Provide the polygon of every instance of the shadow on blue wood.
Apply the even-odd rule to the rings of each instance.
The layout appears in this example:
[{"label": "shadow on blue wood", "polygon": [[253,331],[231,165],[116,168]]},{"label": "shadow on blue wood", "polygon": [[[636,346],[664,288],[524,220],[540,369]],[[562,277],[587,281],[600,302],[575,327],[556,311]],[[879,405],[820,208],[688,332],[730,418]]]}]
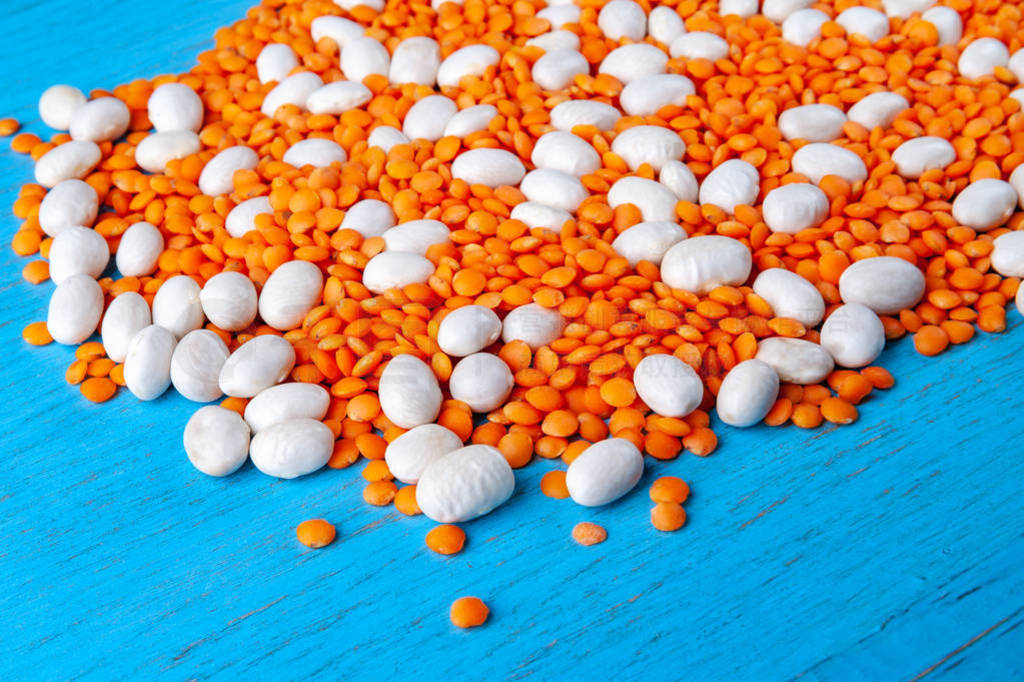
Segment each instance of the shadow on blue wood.
[{"label": "shadow on blue wood", "polygon": [[[188,465],[179,436],[193,405],[173,394],[143,405],[124,392],[109,404],[93,406],[60,379],[73,354],[65,347],[30,348],[19,339],[24,324],[44,318],[50,284],[33,287],[20,280],[21,261],[4,248],[0,261],[0,340],[9,353],[3,376],[1,430],[7,461],[0,474],[0,616],[4,649],[0,670],[14,677],[212,677],[436,678],[635,679],[905,679],[924,674],[947,679],[1020,679],[1024,672],[1024,595],[1020,481],[1024,478],[1024,361],[1020,315],[1010,312],[1011,333],[981,338],[931,361],[916,356],[909,342],[894,344],[881,359],[898,377],[898,386],[863,405],[861,421],[845,429],[720,429],[722,447],[711,457],[652,464],[636,492],[608,509],[589,510],[539,495],[538,481],[551,465],[541,461],[517,473],[517,495],[498,512],[468,525],[465,552],[450,559],[431,554],[422,540],[431,522],[365,506],[358,467],[285,483],[264,477],[249,465],[225,481],[204,477]],[[41,89],[56,81],[92,88],[189,68],[216,28],[243,14],[245,2],[87,3],[65,1],[8,5],[0,35],[7,46],[0,116],[14,115],[42,134],[34,106]],[[650,527],[646,484],[663,472],[681,475],[693,485],[689,524],[677,534],[661,534]],[[0,153],[0,225],[7,241],[17,225],[7,208],[32,172],[26,157]],[[449,602],[465,593],[483,597],[493,609],[489,624],[472,632],[456,631],[447,620]],[[309,551],[295,541],[294,525],[316,515],[336,523],[340,539],[324,551]],[[582,519],[607,526],[609,541],[587,549],[573,545],[569,530]]]}]

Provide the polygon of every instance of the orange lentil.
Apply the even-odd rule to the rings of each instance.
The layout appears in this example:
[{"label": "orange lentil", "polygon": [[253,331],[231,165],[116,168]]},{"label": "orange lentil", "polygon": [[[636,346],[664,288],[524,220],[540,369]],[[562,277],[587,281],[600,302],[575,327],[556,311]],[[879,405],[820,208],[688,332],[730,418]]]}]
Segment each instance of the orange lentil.
[{"label": "orange lentil", "polygon": [[651,523],[658,531],[669,532],[675,531],[682,527],[686,522],[687,515],[681,504],[672,502],[659,502],[651,509]]},{"label": "orange lentil", "polygon": [[8,137],[15,134],[20,129],[20,124],[15,118],[5,118],[0,120],[0,137]]},{"label": "orange lentil", "polygon": [[449,616],[453,625],[465,629],[479,626],[485,623],[489,614],[489,609],[483,601],[476,597],[468,596],[458,598],[451,604]]},{"label": "orange lentil", "polygon": [[672,476],[663,476],[655,480],[652,484],[649,491],[650,498],[653,502],[660,503],[672,503],[681,504],[686,501],[689,496],[690,490],[688,484],[680,478]]},{"label": "orange lentil", "polygon": [[395,508],[400,512],[408,516],[413,516],[422,513],[416,500],[416,485],[409,485],[398,489],[393,500]]},{"label": "orange lentil", "polygon": [[601,385],[600,392],[601,399],[613,407],[625,407],[631,405],[636,399],[636,392],[632,382],[627,379],[616,377],[605,382]]},{"label": "orange lentil", "polygon": [[363,497],[366,502],[375,506],[385,506],[391,503],[397,492],[397,487],[391,480],[380,480],[369,483],[363,490]]},{"label": "orange lentil", "polygon": [[443,524],[433,528],[426,534],[426,545],[433,551],[439,554],[446,555],[451,555],[460,552],[463,548],[466,538],[465,532],[459,527],[451,524]]},{"label": "orange lentil", "polygon": [[52,342],[53,339],[49,332],[45,322],[35,322],[29,324],[23,329],[22,334],[23,339],[29,344],[37,346],[46,345]]},{"label": "orange lentil", "polygon": [[332,543],[336,536],[336,529],[332,524],[323,519],[310,519],[299,524],[296,529],[296,534],[298,539],[302,544],[314,549],[322,548]]},{"label": "orange lentil", "polygon": [[607,538],[607,532],[605,528],[597,524],[590,522],[580,522],[573,527],[572,533],[572,537],[575,542],[584,546],[590,546],[604,542]]},{"label": "orange lentil", "polygon": [[923,355],[930,356],[937,355],[945,350],[949,344],[949,337],[941,327],[933,325],[924,325],[914,334],[914,345],[917,351]]},{"label": "orange lentil", "polygon": [[117,390],[117,385],[110,379],[106,377],[99,377],[95,376],[84,380],[80,386],[80,390],[83,396],[92,402],[97,403],[105,402],[114,396]]},{"label": "orange lentil", "polygon": [[849,402],[841,398],[831,397],[824,400],[820,406],[820,410],[823,417],[830,422],[837,424],[848,424],[856,421],[858,414],[856,407]]},{"label": "orange lentil", "polygon": [[540,488],[542,493],[547,496],[556,499],[564,499],[570,496],[566,484],[566,475],[565,471],[559,470],[554,470],[546,473],[542,478],[540,484]]}]

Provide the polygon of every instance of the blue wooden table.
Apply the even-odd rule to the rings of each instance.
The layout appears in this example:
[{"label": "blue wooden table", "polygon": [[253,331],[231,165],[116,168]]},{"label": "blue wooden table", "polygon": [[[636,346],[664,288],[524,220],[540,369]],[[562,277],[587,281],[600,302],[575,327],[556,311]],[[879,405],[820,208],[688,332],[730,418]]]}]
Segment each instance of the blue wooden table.
[{"label": "blue wooden table", "polygon": [[[897,387],[866,402],[855,426],[815,430],[717,427],[722,445],[713,456],[653,464],[632,496],[596,512],[539,494],[539,478],[554,465],[541,461],[517,473],[516,495],[497,512],[467,525],[466,551],[448,559],[428,551],[422,538],[432,523],[365,505],[358,466],[288,482],[269,479],[249,465],[227,480],[204,477],[189,466],[179,436],[194,406],[173,393],[143,405],[123,391],[111,404],[91,405],[61,378],[73,352],[57,345],[33,349],[19,339],[24,325],[43,318],[51,284],[34,287],[19,279],[24,262],[5,248],[0,256],[0,341],[7,357],[0,380],[0,430],[6,460],[0,470],[0,665],[7,678],[195,678],[454,679],[791,679],[1020,679],[1024,674],[1024,548],[1021,483],[1024,478],[1024,329],[1015,310],[1006,335],[981,337],[930,361],[915,354],[908,340],[889,346],[880,361],[897,375]],[[247,0],[174,0],[142,3],[8,0],[0,27],[1,116],[14,115],[42,134],[34,104],[46,85],[66,81],[87,90],[188,68],[219,27],[244,14]],[[677,534],[660,534],[650,526],[646,485],[667,472],[691,481],[690,523]],[[18,224],[9,211],[20,183],[31,180],[32,164],[0,143],[0,227],[7,242]],[[467,593],[482,597],[493,609],[487,626],[458,632],[446,617],[450,601]],[[323,516],[337,525],[340,539],[327,549],[312,552],[296,542],[294,528],[301,520]],[[609,541],[587,549],[568,537],[574,524],[587,519],[607,526]]]}]

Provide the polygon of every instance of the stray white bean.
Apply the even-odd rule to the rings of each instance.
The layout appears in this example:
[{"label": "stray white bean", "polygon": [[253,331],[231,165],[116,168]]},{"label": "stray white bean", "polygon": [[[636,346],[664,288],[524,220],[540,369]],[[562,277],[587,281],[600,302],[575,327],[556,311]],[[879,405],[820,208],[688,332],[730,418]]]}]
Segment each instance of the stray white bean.
[{"label": "stray white bean", "polygon": [[938,6],[927,10],[923,13],[921,18],[936,27],[939,37],[939,45],[956,45],[962,37],[963,25],[962,20],[958,12],[954,8],[943,6]]},{"label": "stray white bean", "polygon": [[894,150],[891,157],[897,168],[897,172],[905,178],[916,179],[928,170],[944,168],[956,160],[956,151],[948,141],[940,137],[924,136],[908,140]]},{"label": "stray white bean", "polygon": [[353,204],[347,211],[339,229],[352,229],[362,234],[364,238],[380,236],[388,229],[396,225],[396,217],[391,207],[388,203],[375,199],[365,199]]},{"label": "stray white bean", "polygon": [[668,162],[681,159],[685,151],[685,145],[679,135],[675,131],[659,126],[641,125],[626,129],[617,135],[612,144],[612,151],[623,159],[631,170],[635,170],[645,163],[651,165],[658,172]]},{"label": "stray white bean", "polygon": [[528,172],[522,180],[519,188],[529,200],[569,212],[574,212],[589,195],[588,191],[577,177],[558,170],[541,168]]},{"label": "stray white bean", "polygon": [[[560,90],[570,87],[576,75],[589,73],[589,64],[584,56],[576,50],[564,49],[562,50],[554,50],[547,52],[536,61],[532,68],[532,80],[546,90]],[[626,2],[630,0],[620,0]]]},{"label": "stray white bean", "polygon": [[249,429],[237,412],[218,406],[204,406],[196,411],[186,424],[183,437],[183,445],[189,460],[196,469],[207,475],[221,477],[229,475],[242,466],[248,458],[250,439]]},{"label": "stray white bean", "polygon": [[223,393],[232,397],[251,398],[270,387],[282,382],[290,373],[295,363],[295,352],[292,344],[282,337],[270,334],[265,334],[254,337],[234,350],[223,365],[218,380],[219,385]]},{"label": "stray white bean", "polygon": [[1018,199],[1017,190],[1009,183],[995,178],[983,178],[968,184],[955,198],[952,205],[952,216],[960,224],[971,228],[978,232],[983,232],[1005,224],[1017,207]]},{"label": "stray white bean", "polygon": [[522,340],[534,350],[538,348],[549,344],[561,336],[566,324],[565,318],[556,310],[546,308],[535,303],[530,303],[513,309],[504,318],[502,328],[502,339],[505,344],[515,340]]},{"label": "stray white bean", "polygon": [[704,397],[704,388],[700,378],[691,366],[673,355],[663,354],[653,354],[643,358],[634,369],[633,384],[640,399],[657,414],[666,417],[680,418],[688,415],[698,408]]},{"label": "stray white bean", "polygon": [[535,144],[530,159],[537,168],[546,168],[561,171],[577,177],[596,171],[601,165],[600,156],[590,143],[572,133],[556,130],[542,135]]},{"label": "stray white bean", "polygon": [[124,362],[131,339],[140,331],[152,323],[149,303],[137,292],[124,292],[113,299],[103,315],[100,331],[102,344],[109,359],[117,363]]},{"label": "stray white bean", "polygon": [[402,288],[410,284],[419,283],[425,283],[435,270],[433,263],[423,256],[418,254],[399,251],[384,251],[370,259],[364,269],[362,281],[369,291],[376,293],[383,293],[389,289]]},{"label": "stray white bean", "polygon": [[731,15],[736,15],[742,18],[750,17],[758,13],[759,8],[759,4],[758,0],[720,0],[719,5],[719,14],[723,17]]},{"label": "stray white bean", "polygon": [[391,474],[400,481],[409,484],[417,484],[422,473],[431,463],[445,455],[463,447],[463,443],[459,436],[445,427],[435,424],[423,424],[407,431],[390,442],[385,449],[385,461]]},{"label": "stray white bean", "polygon": [[849,36],[858,34],[863,36],[873,43],[877,42],[889,34],[890,29],[889,18],[884,14],[876,10],[865,7],[855,6],[843,10],[836,18],[836,22],[844,28]]},{"label": "stray white bean", "polygon": [[426,466],[419,477],[416,489],[416,503],[427,517],[439,523],[455,523],[468,521],[488,513],[505,502],[511,495],[515,486],[515,477],[508,462],[497,448],[487,445],[470,445],[442,455]]},{"label": "stray white bean", "polygon": [[812,142],[830,142],[842,136],[843,127],[847,119],[846,114],[840,109],[834,106],[826,104],[809,104],[791,108],[782,112],[778,119],[778,129],[787,140],[803,139]]},{"label": "stray white bean", "polygon": [[245,200],[235,206],[228,214],[225,220],[225,228],[230,236],[238,238],[243,236],[249,232],[256,229],[255,222],[256,215],[267,214],[273,215],[274,211],[267,196],[261,196]]},{"label": "stray white bean", "polygon": [[443,397],[436,377],[429,366],[414,356],[406,354],[394,356],[385,366],[379,380],[378,395],[382,412],[396,426],[408,429],[435,421],[439,412]]},{"label": "stray white bean", "polygon": [[821,328],[820,343],[832,356],[836,364],[849,368],[859,368],[868,365],[878,357],[885,345],[885,333],[883,324],[876,313],[866,306],[856,303],[851,303],[837,307],[825,321]]},{"label": "stray white bean", "polygon": [[421,36],[414,36],[401,41],[397,46],[392,55],[389,67],[389,81],[393,84],[415,83],[431,87],[435,85],[441,61],[439,45],[434,39]]},{"label": "stray white bean", "polygon": [[465,76],[483,76],[488,68],[499,63],[500,55],[494,48],[487,45],[478,44],[462,48],[454,52],[441,62],[437,74],[437,84],[441,87],[456,87]]},{"label": "stray white bean", "polygon": [[78,109],[86,104],[88,99],[79,89],[68,85],[53,85],[43,92],[38,103],[38,110],[41,118],[46,125],[58,131],[65,131],[69,129],[72,116]]},{"label": "stray white bean", "polygon": [[729,45],[724,39],[713,33],[702,31],[687,32],[673,40],[669,48],[669,54],[674,58],[682,57],[689,60],[700,59],[706,59],[710,61],[715,61],[726,58],[729,53]]},{"label": "stray white bean", "polygon": [[681,16],[673,7],[663,6],[657,6],[652,8],[647,17],[647,32],[654,40],[664,45],[668,46],[677,38],[687,31]]},{"label": "stray white bean", "polygon": [[775,316],[795,319],[809,329],[818,325],[824,317],[825,305],[822,295],[813,284],[798,274],[783,268],[768,268],[759,273],[752,286],[755,293],[769,303]]},{"label": "stray white bean", "polygon": [[430,246],[447,242],[450,237],[450,230],[445,224],[437,220],[429,219],[421,219],[402,223],[385,231],[381,238],[385,240],[386,250],[407,252],[425,255]]},{"label": "stray white bean", "polygon": [[178,275],[168,279],[161,285],[153,299],[152,312],[154,324],[166,328],[178,339],[191,331],[203,326],[204,316],[200,300],[200,286],[188,275]]},{"label": "stray white bean", "polygon": [[861,303],[881,315],[894,314],[918,304],[925,292],[925,279],[923,273],[914,265],[900,258],[888,256],[880,256],[865,259],[855,262],[845,269],[839,280],[840,295],[844,303]]},{"label": "stray white bean", "polygon": [[935,4],[935,0],[883,0],[882,4],[886,14],[890,17],[896,17],[906,19],[916,13],[921,13],[930,7]]},{"label": "stray white bean", "polygon": [[579,21],[581,14],[581,9],[575,5],[569,4],[563,5],[551,5],[537,12],[536,16],[549,21],[553,29],[558,29],[566,24],[575,23]]},{"label": "stray white bean", "polygon": [[73,140],[59,145],[46,153],[36,161],[34,172],[37,182],[47,188],[51,188],[63,181],[71,179],[81,179],[91,172],[102,158],[101,150],[94,142]]},{"label": "stray white bean", "polygon": [[103,312],[104,296],[102,290],[93,277],[83,274],[70,276],[58,285],[52,294],[49,302],[47,320],[47,329],[52,338],[59,343],[66,345],[78,345],[90,337],[96,330]]},{"label": "stray white bean", "polygon": [[131,225],[122,235],[115,257],[115,263],[118,270],[125,277],[138,277],[152,274],[156,270],[159,257],[163,251],[164,245],[164,239],[159,229],[150,223],[143,221]]},{"label": "stray white bean", "polygon": [[543,227],[557,231],[567,221],[572,219],[572,215],[566,211],[532,201],[526,201],[515,205],[510,214],[510,218],[524,222],[529,227]]},{"label": "stray white bean", "polygon": [[993,74],[996,67],[1007,67],[1009,60],[1009,52],[1007,46],[998,39],[987,37],[976,39],[966,46],[961,53],[957,65],[957,69],[964,78],[974,79]]},{"label": "stray white bean", "polygon": [[675,206],[678,200],[675,194],[664,185],[658,182],[644,178],[632,176],[627,176],[621,178],[614,183],[607,194],[607,201],[610,207],[614,208],[627,203],[631,203],[639,208],[644,222],[654,222],[659,221],[676,222]]},{"label": "stray white bean", "polygon": [[70,120],[69,132],[73,141],[105,142],[118,139],[126,132],[130,123],[130,113],[126,105],[121,100],[114,97],[102,97],[91,101],[76,109]]},{"label": "stray white bean", "polygon": [[345,150],[337,143],[332,140],[320,138],[310,138],[299,141],[290,147],[282,157],[282,161],[298,168],[308,165],[316,167],[328,167],[334,163],[343,163],[348,158]]},{"label": "stray white bean", "polygon": [[446,125],[458,110],[457,106],[454,101],[443,95],[430,95],[418,101],[409,109],[403,122],[403,134],[412,140],[423,139],[434,142],[443,136]]},{"label": "stray white bean", "polygon": [[150,325],[137,332],[129,344],[123,367],[125,385],[136,398],[143,401],[155,400],[171,386],[170,365],[177,341],[172,333],[165,328],[155,325]]},{"label": "stray white bean", "polygon": [[676,195],[679,200],[697,203],[699,195],[699,185],[693,173],[686,164],[681,161],[670,161],[663,164],[657,180]]},{"label": "stray white bean", "polygon": [[991,265],[994,270],[1005,277],[1013,277],[1024,278],[1024,231],[1012,231],[1001,235],[993,241],[993,249],[991,253]]},{"label": "stray white bean", "polygon": [[611,0],[601,10],[598,15],[597,23],[604,36],[614,41],[619,41],[624,38],[634,42],[639,42],[645,37],[647,29],[647,17],[642,7],[631,0]]},{"label": "stray white bean", "polygon": [[576,34],[566,30],[554,30],[529,39],[526,43],[527,46],[536,46],[546,51],[550,51],[558,49],[570,49],[577,50],[580,46],[580,42],[579,38]]},{"label": "stray white bean", "polygon": [[284,80],[293,69],[298,66],[298,59],[293,50],[289,45],[281,43],[272,43],[266,45],[261,51],[256,60],[257,76],[261,83],[278,82]]},{"label": "stray white bean", "polygon": [[362,36],[365,31],[365,27],[355,21],[332,15],[323,15],[312,20],[310,27],[310,32],[314,42],[326,37],[335,42],[340,52],[343,48],[353,40]]},{"label": "stray white bean", "polygon": [[264,285],[259,295],[258,309],[260,317],[270,326],[280,330],[290,330],[298,327],[306,315],[319,301],[323,286],[323,275],[319,267],[308,261],[297,260],[284,263],[273,271]]},{"label": "stray white bean", "polygon": [[509,396],[514,385],[514,378],[507,364],[496,355],[481,352],[466,356],[456,364],[449,379],[449,388],[452,398],[463,401],[475,412],[485,413],[500,407]]},{"label": "stray white bean", "polygon": [[489,104],[470,106],[458,112],[450,118],[443,132],[443,136],[452,136],[463,138],[473,133],[487,129],[490,123],[498,114],[497,108]]},{"label": "stray white bean", "polygon": [[829,16],[820,10],[810,9],[800,9],[791,14],[782,22],[782,36],[785,41],[805,47],[813,40],[820,36],[823,24],[830,20]]},{"label": "stray white bean", "polygon": [[594,444],[587,448],[574,459],[566,472],[566,485],[573,501],[582,506],[594,507],[608,504],[622,497],[636,486],[642,476],[644,468],[643,456],[633,443],[623,438],[610,438]]},{"label": "stray white bean", "polygon": [[464,357],[483,350],[496,341],[502,335],[502,322],[491,309],[478,305],[465,305],[449,312],[440,323],[437,334],[437,342],[442,351],[450,356]]},{"label": "stray white bean", "polygon": [[399,129],[389,126],[378,126],[371,131],[367,141],[369,147],[381,147],[386,153],[394,146],[400,144],[408,144],[411,142]]},{"label": "stray white bean", "polygon": [[627,259],[633,268],[641,261],[648,261],[660,266],[666,252],[673,246],[687,238],[686,232],[675,223],[666,221],[655,221],[638,223],[628,228],[618,235],[611,246],[619,255]]},{"label": "stray white bean", "polygon": [[493,188],[504,185],[513,186],[518,185],[526,173],[525,167],[516,154],[501,149],[480,148],[465,151],[455,158],[451,167],[452,176],[471,184],[481,184]]},{"label": "stray white bean", "polygon": [[766,195],[762,204],[762,212],[765,223],[774,232],[795,234],[805,229],[817,227],[828,217],[830,205],[828,198],[818,186],[807,183],[790,183],[773,189]]},{"label": "stray white bean", "polygon": [[862,159],[854,152],[834,144],[826,143],[810,143],[797,150],[793,156],[792,165],[794,171],[805,176],[813,183],[818,184],[825,175],[837,175],[852,184],[867,179],[867,170]]},{"label": "stray white bean", "polygon": [[173,352],[170,365],[170,375],[172,386],[186,399],[196,402],[208,402],[218,399],[222,394],[219,384],[219,375],[224,363],[229,355],[228,349],[221,337],[212,331],[204,329],[198,329],[190,332],[181,338]]},{"label": "stray white bean", "polygon": [[[695,93],[695,87],[690,79],[678,74],[656,74],[635,79],[623,88],[619,97],[619,104],[626,114],[633,116],[647,116],[656,114],[659,110],[668,105],[683,106],[688,96]],[[668,9],[661,7],[657,9]]]},{"label": "stray white bean", "polygon": [[202,128],[204,107],[202,100],[193,89],[183,83],[166,83],[154,89],[147,103],[149,118],[157,132],[186,131],[197,132]]},{"label": "stray white bean", "polygon": [[763,0],[761,8],[761,14],[776,24],[782,24],[789,15],[799,10],[808,8],[813,4],[813,0]]},{"label": "stray white bean", "polygon": [[720,286],[737,286],[743,284],[749,276],[752,264],[751,251],[740,241],[720,235],[705,235],[686,239],[671,247],[665,255],[661,264],[662,279],[668,286],[703,295]]},{"label": "stray white bean", "polygon": [[625,85],[634,80],[642,77],[665,72],[668,59],[668,55],[657,47],[643,43],[635,43],[616,48],[605,57],[598,68],[598,72],[611,75]]},{"label": "stray white bean", "polygon": [[201,143],[197,134],[187,130],[159,132],[149,135],[139,142],[135,151],[135,161],[139,167],[151,173],[163,173],[171,160],[181,159],[198,152],[201,148]]},{"label": "stray white bean", "polygon": [[209,196],[217,196],[230,193],[234,190],[233,175],[237,170],[250,170],[255,168],[259,160],[257,153],[249,147],[240,145],[224,149],[207,162],[200,174],[198,185],[201,192]]},{"label": "stray white bean", "polygon": [[312,114],[327,114],[338,115],[369,102],[373,96],[372,92],[362,83],[347,81],[337,81],[322,86],[311,92],[306,101],[306,107]]},{"label": "stray white bean", "polygon": [[760,191],[760,178],[757,169],[747,162],[737,159],[730,159],[715,167],[704,179],[700,185],[698,197],[700,205],[711,204],[730,214],[734,213],[737,205],[754,205]]},{"label": "stray white bean", "polygon": [[60,232],[52,241],[49,253],[49,277],[55,284],[59,284],[70,276],[84,274],[96,279],[100,277],[109,263],[110,253],[108,244],[105,238],[93,229],[88,227],[75,226]]},{"label": "stray white bean", "polygon": [[374,38],[366,36],[359,36],[348,41],[341,52],[340,65],[345,78],[350,81],[361,82],[368,76],[373,75],[389,76],[390,55],[382,43]]},{"label": "stray white bean", "polygon": [[755,358],[768,364],[776,371],[781,381],[803,385],[822,382],[833,370],[835,362],[829,352],[816,343],[801,339],[780,337],[771,337],[760,341]]},{"label": "stray white bean", "polygon": [[250,457],[254,465],[264,474],[283,479],[292,479],[315,472],[326,465],[332,453],[334,444],[334,436],[331,430],[321,422],[313,419],[292,419],[271,426],[254,435],[250,445]]},{"label": "stray white bean", "polygon": [[612,106],[604,103],[591,100],[568,100],[557,105],[550,111],[551,123],[557,130],[570,132],[574,126],[593,126],[602,131],[607,131],[612,129],[621,116],[619,110]]},{"label": "stray white bean", "polygon": [[330,396],[327,390],[319,384],[294,382],[279,384],[263,390],[249,401],[244,410],[244,419],[254,434],[275,424],[293,419],[306,418],[321,421],[325,416],[329,407]]},{"label": "stray white bean", "polygon": [[889,126],[901,112],[909,108],[909,104],[905,97],[896,93],[888,92],[876,92],[863,97],[848,110],[847,115],[848,119],[870,130],[880,126],[884,128]]},{"label": "stray white bean", "polygon": [[280,106],[290,104],[305,110],[306,104],[311,94],[323,86],[323,80],[316,74],[305,70],[288,76],[279,82],[265,97],[260,110],[265,116],[272,117]]},{"label": "stray white bean", "polygon": [[79,179],[69,179],[56,184],[43,198],[39,206],[38,219],[41,228],[49,237],[54,237],[62,231],[74,226],[91,226],[95,220],[98,213],[98,195],[91,185]]},{"label": "stray white bean", "polygon": [[780,385],[779,375],[772,366],[759,359],[751,359],[739,363],[728,372],[722,382],[717,396],[716,409],[719,419],[729,425],[742,428],[753,425],[764,419],[777,399]]}]

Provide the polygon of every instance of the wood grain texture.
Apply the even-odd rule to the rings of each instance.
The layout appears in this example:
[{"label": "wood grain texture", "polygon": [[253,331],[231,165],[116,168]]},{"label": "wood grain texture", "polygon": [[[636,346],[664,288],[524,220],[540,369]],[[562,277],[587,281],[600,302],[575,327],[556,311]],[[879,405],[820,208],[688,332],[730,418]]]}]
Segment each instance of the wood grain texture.
[{"label": "wood grain texture", "polygon": [[[861,421],[845,429],[719,429],[722,445],[712,457],[651,464],[637,491],[608,509],[588,510],[538,494],[539,477],[553,465],[542,461],[517,474],[517,494],[497,512],[465,526],[470,539],[464,553],[447,559],[429,552],[422,539],[431,522],[364,505],[358,467],[285,482],[268,479],[249,465],[225,481],[204,477],[187,464],[179,433],[194,406],[174,394],[143,405],[124,392],[111,403],[95,407],[61,379],[73,353],[63,347],[30,348],[19,339],[24,324],[43,318],[51,284],[34,287],[19,280],[22,261],[5,248],[0,256],[0,340],[9,355],[0,379],[0,428],[7,460],[0,471],[0,616],[4,651],[0,667],[11,678],[184,678],[609,679],[1020,679],[1024,674],[1024,598],[1020,481],[1024,479],[1021,317],[1012,311],[1010,333],[982,338],[933,360],[922,359],[906,340],[887,349],[881,361],[897,375],[898,386],[863,405]],[[88,89],[187,68],[219,27],[244,13],[245,1],[181,0],[139,3],[18,0],[6,3],[0,34],[5,46],[0,115],[15,115],[41,134],[35,103],[44,86],[63,81]],[[681,475],[694,487],[686,529],[662,535],[650,527],[645,486],[662,472]],[[26,157],[0,152],[0,228],[8,240],[18,224],[7,209],[33,169]],[[467,593],[483,597],[493,609],[490,623],[476,631],[457,632],[446,619],[450,600]],[[294,525],[316,515],[336,523],[340,539],[324,551],[305,550],[294,538]],[[580,520],[598,521],[610,531],[607,543],[584,549],[571,543],[570,529]]]}]

